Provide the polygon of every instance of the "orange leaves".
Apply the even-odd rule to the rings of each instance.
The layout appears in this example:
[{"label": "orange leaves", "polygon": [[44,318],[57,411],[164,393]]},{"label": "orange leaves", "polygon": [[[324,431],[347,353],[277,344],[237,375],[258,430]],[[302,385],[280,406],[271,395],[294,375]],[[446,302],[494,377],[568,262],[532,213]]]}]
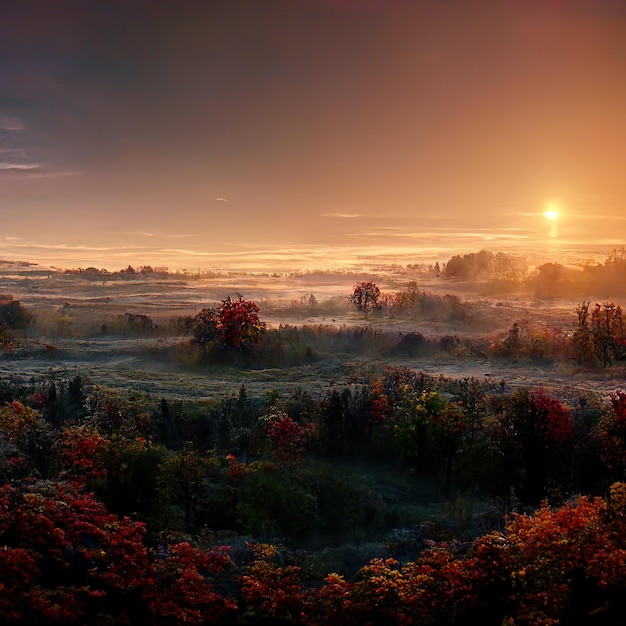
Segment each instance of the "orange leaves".
[{"label": "orange leaves", "polygon": [[186,541],[167,547],[166,557],[155,562],[153,584],[144,587],[144,599],[148,604],[155,623],[175,625],[181,623],[195,625],[222,624],[233,620],[238,607],[235,603],[215,592],[211,579],[212,575],[223,571],[232,565],[226,549],[217,549],[210,552],[203,552],[191,546]]},{"label": "orange leaves", "polygon": [[246,607],[246,613],[255,615],[263,619],[268,619],[287,624],[303,624],[307,623],[303,612],[305,595],[301,578],[301,572],[299,568],[293,566],[281,567],[275,563],[277,552],[275,547],[265,544],[247,543],[248,547],[252,550],[255,560],[248,568],[247,572],[241,579],[241,595]]},{"label": "orange leaves", "polygon": [[370,419],[373,425],[380,425],[386,423],[389,413],[388,408],[389,398],[384,392],[384,384],[382,380],[378,380],[373,383],[371,394],[372,396],[370,414]]},{"label": "orange leaves", "polygon": [[533,516],[516,515],[511,518],[504,533],[491,533],[475,541],[469,552],[457,550],[454,545],[442,545],[422,553],[418,560],[400,567],[395,561],[376,559],[360,570],[355,583],[347,583],[340,577],[330,575],[321,589],[310,592],[306,602],[313,607],[307,614],[325,617],[338,616],[347,624],[379,619],[391,624],[424,623],[444,624],[463,623],[472,615],[478,621],[545,624],[565,623],[574,603],[573,591],[583,580],[585,587],[579,589],[587,598],[575,600],[590,614],[601,607],[611,615],[616,615],[620,608],[611,601],[612,596],[599,593],[601,589],[623,589],[626,584],[626,538],[623,525],[610,522],[603,500],[583,498],[557,510],[542,508]]},{"label": "orange leaves", "polygon": [[36,414],[32,408],[26,406],[18,401],[14,401],[7,404],[0,409],[0,424],[11,442],[18,443],[23,440],[26,432],[29,428],[36,428],[39,422],[40,416]]}]

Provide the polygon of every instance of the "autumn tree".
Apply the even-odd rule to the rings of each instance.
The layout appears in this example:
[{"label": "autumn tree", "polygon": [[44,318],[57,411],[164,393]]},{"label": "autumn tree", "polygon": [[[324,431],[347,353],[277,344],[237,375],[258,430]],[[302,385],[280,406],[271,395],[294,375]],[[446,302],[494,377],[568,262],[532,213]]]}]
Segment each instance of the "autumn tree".
[{"label": "autumn tree", "polygon": [[358,282],[354,287],[353,292],[349,299],[355,306],[359,312],[366,312],[380,308],[381,292],[378,286],[372,281],[366,281],[364,282]]},{"label": "autumn tree", "polygon": [[260,343],[262,337],[266,330],[266,324],[259,319],[259,307],[253,301],[245,300],[240,295],[235,301],[229,297],[221,302],[219,313],[219,335],[224,345],[233,347],[240,350]]},{"label": "autumn tree", "polygon": [[270,438],[272,449],[272,453],[281,466],[286,467],[292,472],[294,465],[300,461],[309,443],[316,432],[316,428],[314,424],[301,425],[279,409],[274,409],[260,418],[260,422]]},{"label": "autumn tree", "polygon": [[252,553],[254,559],[241,579],[241,594],[248,613],[255,617],[263,624],[307,624],[304,608],[305,594],[302,579],[301,568],[294,566],[282,566],[277,563],[279,555],[275,546],[250,542],[248,546]]},{"label": "autumn tree", "polygon": [[63,430],[57,438],[55,445],[59,470],[58,478],[78,486],[88,486],[96,480],[105,479],[107,470],[104,461],[104,455],[110,441],[91,428],[83,425]]},{"label": "autumn tree", "polygon": [[0,623],[8,625],[32,624],[74,626],[89,624],[159,624],[167,626],[183,623],[197,626],[236,623],[236,604],[216,591],[213,580],[232,565],[227,551],[219,548],[203,552],[184,542],[168,541],[159,546],[159,550],[149,551],[144,544],[145,525],[127,518],[118,518],[93,497],[66,483],[43,481],[23,481],[17,484],[0,486]]},{"label": "autumn tree", "polygon": [[194,338],[194,342],[204,347],[210,342],[214,340],[218,337],[218,326],[219,312],[216,307],[205,307],[193,318],[192,327],[192,333]]},{"label": "autumn tree", "polygon": [[590,303],[587,301],[580,304],[576,307],[575,311],[577,315],[577,326],[572,335],[571,342],[571,351],[573,359],[579,363],[587,363],[593,360],[594,356],[594,346],[589,321],[590,314],[589,309]]},{"label": "autumn tree", "polygon": [[240,295],[237,299],[225,298],[218,307],[202,309],[195,317],[193,323],[194,341],[205,348],[212,340],[219,340],[222,346],[235,348],[240,351],[260,343],[266,329],[265,322],[260,321],[259,314],[260,309],[254,301],[244,300]]},{"label": "autumn tree", "polygon": [[495,415],[486,423],[493,444],[506,461],[511,486],[521,488],[520,495],[526,503],[538,504],[545,495],[548,475],[554,480],[561,478],[558,465],[559,453],[565,451],[573,439],[573,423],[571,413],[568,407],[541,390],[520,389],[502,400],[501,404],[495,408]]},{"label": "autumn tree", "polygon": [[46,624],[88,624],[99,613],[122,624],[121,618],[128,619],[134,611],[137,594],[141,592],[149,565],[148,555],[142,543],[143,525],[109,514],[103,505],[95,501],[92,495],[81,493],[67,484],[38,481],[0,487],[0,540],[4,547],[0,552],[2,579],[0,583],[0,622],[7,624],[37,623]]},{"label": "autumn tree", "polygon": [[618,388],[609,394],[607,401],[607,406],[599,420],[597,427],[597,434],[602,445],[601,458],[611,472],[620,480],[626,480],[626,393],[624,389]]},{"label": "autumn tree", "polygon": [[613,303],[606,302],[601,304],[596,305],[591,315],[590,330],[595,353],[602,367],[606,367],[612,363],[615,359],[623,358],[626,351],[626,342],[624,334],[624,327],[621,307]]},{"label": "autumn tree", "polygon": [[0,437],[4,437],[7,441],[13,444],[18,452],[24,459],[33,475],[47,479],[50,464],[53,439],[52,429],[39,412],[19,401],[15,400],[0,408]]}]

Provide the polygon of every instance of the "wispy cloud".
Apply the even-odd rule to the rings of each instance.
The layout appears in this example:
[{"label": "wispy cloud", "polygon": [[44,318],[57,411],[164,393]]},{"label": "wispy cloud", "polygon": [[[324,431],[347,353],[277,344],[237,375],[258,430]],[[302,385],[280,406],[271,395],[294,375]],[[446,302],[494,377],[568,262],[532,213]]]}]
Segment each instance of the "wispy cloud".
[{"label": "wispy cloud", "polygon": [[578,214],[570,216],[568,215],[564,216],[566,220],[571,217],[578,219],[589,220],[605,220],[622,221],[626,221],[626,215],[616,215],[582,214]]},{"label": "wispy cloud", "polygon": [[477,232],[459,231],[414,231],[392,232],[379,230],[354,233],[348,233],[347,236],[353,238],[375,238],[380,239],[386,237],[393,239],[405,239],[425,241],[465,239],[486,240],[492,241],[512,239],[513,240],[524,240],[529,238],[529,234],[523,234],[515,233],[516,229],[494,229],[490,231]]},{"label": "wispy cloud", "polygon": [[142,232],[126,232],[125,235],[144,237],[148,238],[152,238],[157,237],[167,239],[179,239],[196,238],[200,235],[196,234],[184,233],[164,233]]},{"label": "wispy cloud", "polygon": [[4,162],[0,162],[0,170],[7,170],[28,171],[40,169],[41,165],[37,163],[22,163]]},{"label": "wispy cloud", "polygon": [[0,129],[10,131],[17,131],[24,130],[26,127],[24,123],[18,118],[13,116],[1,115],[0,113]]},{"label": "wispy cloud", "polygon": [[72,245],[66,244],[51,244],[29,243],[23,243],[21,244],[13,244],[12,247],[17,248],[47,250],[52,250],[57,251],[61,250],[66,251],[86,251],[109,252],[115,248],[104,246]]},{"label": "wispy cloud", "polygon": [[323,217],[340,218],[347,219],[351,219],[361,217],[361,214],[351,213],[347,213],[335,212],[333,213],[324,213],[320,215]]},{"label": "wispy cloud", "polygon": [[79,176],[83,173],[79,171],[70,171],[38,170],[34,172],[30,172],[27,174],[29,179],[61,178],[73,176]]}]

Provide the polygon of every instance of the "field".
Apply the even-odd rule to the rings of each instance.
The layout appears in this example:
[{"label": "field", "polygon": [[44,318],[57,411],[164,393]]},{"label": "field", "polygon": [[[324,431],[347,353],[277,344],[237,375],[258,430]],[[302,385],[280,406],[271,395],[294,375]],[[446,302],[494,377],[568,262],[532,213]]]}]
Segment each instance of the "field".
[{"label": "field", "polygon": [[[332,385],[345,383],[357,370],[382,371],[386,365],[405,365],[428,373],[456,377],[470,376],[505,381],[508,386],[524,385],[562,391],[570,398],[579,392],[606,392],[622,385],[624,369],[618,364],[608,369],[582,367],[548,358],[539,360],[490,358],[486,347],[504,337],[514,322],[570,333],[575,328],[577,299],[568,298],[541,300],[515,295],[485,295],[485,285],[447,280],[395,268],[380,272],[374,277],[383,292],[399,291],[412,281],[429,294],[454,295],[472,311],[468,319],[456,320],[357,312],[348,299],[356,282],[366,277],[353,274],[321,273],[286,275],[215,274],[208,276],[138,276],[131,279],[99,279],[30,268],[6,268],[0,275],[0,293],[10,294],[35,316],[36,322],[23,336],[16,337],[14,349],[0,354],[0,374],[25,380],[55,377],[66,378],[77,373],[100,385],[131,388],[168,397],[199,399],[234,394],[244,385],[250,394],[263,396],[268,389],[286,394],[299,387],[318,393]],[[350,345],[330,346],[312,363],[265,367],[261,364],[243,369],[201,363],[189,349],[189,335],[180,333],[176,322],[195,315],[201,309],[240,294],[260,305],[260,318],[276,331],[284,325],[315,327],[331,335],[347,328],[368,327],[373,333],[370,349],[351,350]],[[412,332],[433,339],[448,335],[480,347],[476,350],[414,355],[388,349]],[[124,313],[149,316],[157,327],[150,333],[125,333],[119,322]],[[312,306],[307,303],[312,294],[316,303]]]}]

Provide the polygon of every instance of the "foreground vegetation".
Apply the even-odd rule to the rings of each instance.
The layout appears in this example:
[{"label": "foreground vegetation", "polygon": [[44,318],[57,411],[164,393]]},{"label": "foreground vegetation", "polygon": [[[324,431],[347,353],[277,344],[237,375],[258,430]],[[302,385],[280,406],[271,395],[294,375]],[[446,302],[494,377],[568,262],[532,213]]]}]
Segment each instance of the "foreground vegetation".
[{"label": "foreground vegetation", "polygon": [[390,368],[380,380],[355,375],[351,386],[330,390],[317,402],[303,390],[290,397],[248,397],[243,387],[239,394],[196,406],[95,386],[79,377],[23,387],[3,381],[0,416],[2,489],[0,610],[4,623],[80,624],[85,623],[250,623],[321,624],[336,620],[348,623],[503,623],[614,623],[623,608],[626,439],[626,392],[618,390],[606,397],[581,398],[572,406],[539,390],[515,389],[474,379],[452,380],[405,368]]}]

